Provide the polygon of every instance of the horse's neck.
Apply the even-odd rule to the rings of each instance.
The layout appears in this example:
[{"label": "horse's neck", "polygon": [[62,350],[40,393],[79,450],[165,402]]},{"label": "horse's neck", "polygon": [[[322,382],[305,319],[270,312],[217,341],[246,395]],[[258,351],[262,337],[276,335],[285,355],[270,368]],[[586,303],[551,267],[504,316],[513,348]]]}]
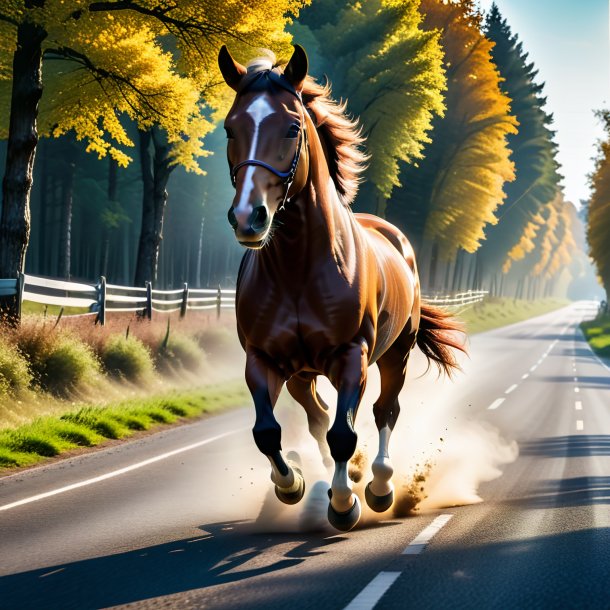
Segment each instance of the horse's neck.
[{"label": "horse's neck", "polygon": [[[340,201],[334,183],[329,174],[325,156],[317,133],[312,134],[309,144],[309,175],[305,186],[300,193],[288,202],[284,210],[276,216],[277,227],[269,245],[260,252],[274,273],[278,273],[288,281],[296,277],[301,279],[333,261],[343,267],[350,262],[349,266],[353,266],[354,241],[357,230],[351,212]],[[310,130],[315,130],[314,124],[308,121]]]}]

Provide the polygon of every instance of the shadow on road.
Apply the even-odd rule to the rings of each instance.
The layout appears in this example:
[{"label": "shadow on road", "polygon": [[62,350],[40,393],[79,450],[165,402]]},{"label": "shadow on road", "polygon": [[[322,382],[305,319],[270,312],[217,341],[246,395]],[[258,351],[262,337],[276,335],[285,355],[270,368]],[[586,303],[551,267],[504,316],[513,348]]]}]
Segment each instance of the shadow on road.
[{"label": "shadow on road", "polygon": [[610,545],[610,527],[582,529],[526,538],[516,537],[512,540],[490,541],[484,544],[467,545],[463,539],[453,546],[431,546],[418,559],[420,569],[414,573],[418,580],[408,577],[408,571],[392,590],[392,602],[383,597],[379,606],[385,610],[412,608],[565,609],[609,609],[608,568],[608,549]]},{"label": "shadow on road", "polygon": [[[103,608],[198,590],[249,579],[263,574],[278,573],[328,551],[331,546],[339,544],[346,539],[341,536],[316,533],[269,534],[253,533],[252,522],[228,522],[201,525],[201,536],[148,547],[132,551],[34,570],[0,578],[0,610],[59,610]],[[227,607],[226,592],[222,589],[218,591],[206,591],[204,607]],[[327,595],[333,576],[328,573],[312,584],[312,589]],[[231,607],[248,607],[250,602],[243,600]],[[266,599],[273,598],[275,594],[267,590],[263,592]],[[386,522],[375,526],[382,529],[396,522]]]},{"label": "shadow on road", "polygon": [[[610,390],[610,375],[608,376],[578,376],[578,380],[577,385],[582,389],[589,389]],[[544,376],[539,378],[540,381],[548,383],[569,383],[574,384],[574,376],[566,376]]]},{"label": "shadow on road", "polygon": [[528,456],[554,458],[600,456],[610,456],[610,435],[569,435],[565,436],[549,437],[536,439],[529,441],[522,441],[520,444],[520,455]]},{"label": "shadow on road", "polygon": [[539,488],[531,495],[511,501],[510,504],[526,509],[557,508],[584,506],[590,506],[594,504],[610,504],[610,476],[586,476],[566,479],[547,480],[541,483]]}]

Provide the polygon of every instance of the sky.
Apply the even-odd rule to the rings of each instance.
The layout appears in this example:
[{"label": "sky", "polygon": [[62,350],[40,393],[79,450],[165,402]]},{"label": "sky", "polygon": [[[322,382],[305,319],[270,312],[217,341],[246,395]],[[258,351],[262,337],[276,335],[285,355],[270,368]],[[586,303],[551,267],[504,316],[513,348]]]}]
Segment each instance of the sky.
[{"label": "sky", "polygon": [[[545,83],[544,94],[547,98],[546,112],[553,113],[555,137],[559,147],[558,158],[564,178],[563,183],[566,198],[578,206],[581,199],[588,199],[590,190],[586,176],[593,170],[593,158],[596,153],[596,142],[605,135],[600,123],[593,115],[593,110],[610,107],[610,83],[609,0],[494,0],[501,13],[523,44],[524,49],[539,71],[536,81]],[[478,0],[483,11],[489,10],[493,0]]]}]

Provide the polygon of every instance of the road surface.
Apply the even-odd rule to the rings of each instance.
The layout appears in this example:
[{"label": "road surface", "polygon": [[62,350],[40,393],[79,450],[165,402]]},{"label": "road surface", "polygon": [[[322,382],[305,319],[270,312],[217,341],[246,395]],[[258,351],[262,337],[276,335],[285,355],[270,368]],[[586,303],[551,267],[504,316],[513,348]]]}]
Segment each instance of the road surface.
[{"label": "road surface", "polygon": [[[127,443],[0,479],[0,608],[4,610],[94,608],[316,608],[610,608],[610,369],[592,354],[577,327],[580,319],[593,316],[592,304],[582,302],[544,316],[472,337],[463,373],[452,382],[424,372],[421,356],[415,356],[403,396],[401,419],[390,446],[398,474],[398,487],[422,473],[425,501],[415,515],[400,519],[389,512],[376,518],[366,510],[360,525],[348,534],[324,528],[324,485],[314,481],[326,477],[312,441],[304,433],[304,416],[288,400],[278,413],[285,432],[283,446],[300,452],[309,489],[318,492],[295,507],[281,507],[271,495],[267,460],[256,452],[251,436],[252,410],[247,407]],[[376,384],[373,378],[358,417],[361,442],[369,453],[376,448],[370,408]]]}]

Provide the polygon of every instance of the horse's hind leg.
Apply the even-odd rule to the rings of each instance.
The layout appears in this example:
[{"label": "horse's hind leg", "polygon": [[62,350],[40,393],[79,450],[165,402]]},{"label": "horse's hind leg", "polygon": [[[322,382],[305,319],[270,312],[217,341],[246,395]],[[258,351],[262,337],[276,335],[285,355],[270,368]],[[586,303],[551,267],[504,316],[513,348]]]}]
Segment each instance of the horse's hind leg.
[{"label": "horse's hind leg", "polygon": [[284,460],[281,445],[281,428],[274,415],[273,410],[279,396],[284,380],[279,371],[262,355],[252,350],[247,350],[246,359],[246,381],[254,401],[256,413],[256,418],[253,433],[255,442],[260,451],[269,459],[272,471],[271,478],[275,485],[275,491],[278,498],[283,502],[289,504],[294,504],[300,501],[304,494],[305,484],[300,470]]},{"label": "horse's hind leg", "polygon": [[321,398],[316,390],[316,380],[315,375],[309,375],[305,376],[293,376],[287,383],[287,389],[294,399],[302,405],[307,415],[309,431],[316,440],[318,444],[325,466],[332,466],[333,463],[326,437],[329,425],[328,407]]},{"label": "horse's hind leg", "polygon": [[365,492],[366,501],[370,508],[377,512],[383,512],[389,509],[394,500],[394,488],[391,480],[393,473],[393,469],[389,456],[389,441],[400,411],[398,396],[404,384],[409,354],[414,341],[414,335],[407,335],[404,340],[399,339],[377,362],[380,371],[381,387],[381,393],[373,408],[376,423],[379,433],[379,448],[378,453],[372,465],[373,479],[367,486]]}]

